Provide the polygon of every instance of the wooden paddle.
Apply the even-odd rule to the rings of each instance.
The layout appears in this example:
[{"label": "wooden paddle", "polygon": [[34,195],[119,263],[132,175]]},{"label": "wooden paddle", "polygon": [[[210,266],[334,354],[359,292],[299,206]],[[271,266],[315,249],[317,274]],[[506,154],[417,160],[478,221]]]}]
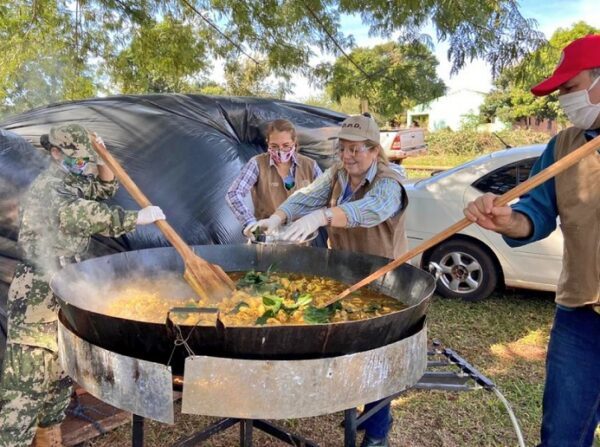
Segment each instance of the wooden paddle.
[{"label": "wooden paddle", "polygon": [[[572,166],[588,155],[600,149],[600,137],[596,137],[535,175],[497,198],[494,202],[496,206],[503,206],[550,179]],[[466,218],[463,219],[392,261],[357,283],[346,289],[339,294],[318,307],[323,308],[328,306],[344,298],[353,292],[372,282],[383,275],[409,260],[415,256],[420,254],[470,225],[472,222]]]},{"label": "wooden paddle", "polygon": [[[217,302],[231,294],[235,287],[233,282],[221,267],[209,263],[197,255],[193,251],[170,225],[164,219],[154,222],[177,251],[183,259],[185,267],[183,276],[185,280],[198,295],[201,299],[205,299],[209,302]],[[94,136],[90,136],[94,149],[106,163],[119,181],[142,208],[153,205],[147,198],[124,170],[119,163],[107,150],[103,144],[99,144]]]}]

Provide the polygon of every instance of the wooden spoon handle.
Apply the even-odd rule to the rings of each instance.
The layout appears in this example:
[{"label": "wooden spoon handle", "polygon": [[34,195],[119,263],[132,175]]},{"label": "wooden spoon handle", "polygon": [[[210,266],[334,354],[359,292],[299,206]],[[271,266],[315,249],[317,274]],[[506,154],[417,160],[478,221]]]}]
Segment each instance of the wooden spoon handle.
[{"label": "wooden spoon handle", "polygon": [[[495,206],[503,206],[526,193],[572,166],[587,156],[600,149],[600,137],[596,137],[546,168],[527,180],[495,199]],[[320,306],[321,308],[330,305],[347,296],[351,293],[372,282],[386,273],[436,245],[465,228],[472,223],[466,217],[451,226],[377,270],[370,275],[343,291],[335,297]]]},{"label": "wooden spoon handle", "polygon": [[[138,204],[142,208],[153,205],[149,200],[137,186],[118,162],[103,145],[97,143],[96,139],[91,137],[92,144],[96,152],[105,162],[119,181],[125,188]],[[194,255],[192,250],[166,220],[159,220],[154,222],[169,241],[184,259],[190,255]]]}]

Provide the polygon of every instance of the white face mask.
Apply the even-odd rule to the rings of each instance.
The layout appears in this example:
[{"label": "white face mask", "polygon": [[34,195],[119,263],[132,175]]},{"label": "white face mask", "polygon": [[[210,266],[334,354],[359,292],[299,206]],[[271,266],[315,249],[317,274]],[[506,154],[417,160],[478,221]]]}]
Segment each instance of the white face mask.
[{"label": "white face mask", "polygon": [[590,129],[600,114],[600,104],[593,104],[590,99],[589,92],[600,80],[599,76],[587,90],[582,90],[562,95],[558,97],[560,105],[567,116],[574,126],[585,130]]}]

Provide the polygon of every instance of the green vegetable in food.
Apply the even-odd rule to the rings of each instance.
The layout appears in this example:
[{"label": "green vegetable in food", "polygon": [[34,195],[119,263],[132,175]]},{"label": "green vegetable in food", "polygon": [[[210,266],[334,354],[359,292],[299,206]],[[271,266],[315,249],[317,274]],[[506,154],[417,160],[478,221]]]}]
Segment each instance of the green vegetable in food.
[{"label": "green vegetable in food", "polygon": [[229,314],[234,315],[238,313],[239,313],[240,310],[245,307],[249,307],[249,305],[244,301],[240,301],[229,313]]},{"label": "green vegetable in food", "polygon": [[304,313],[303,318],[306,323],[313,324],[321,324],[328,323],[330,319],[335,313],[336,311],[342,309],[341,303],[337,302],[336,303],[321,309],[314,306],[310,305],[305,309]]}]

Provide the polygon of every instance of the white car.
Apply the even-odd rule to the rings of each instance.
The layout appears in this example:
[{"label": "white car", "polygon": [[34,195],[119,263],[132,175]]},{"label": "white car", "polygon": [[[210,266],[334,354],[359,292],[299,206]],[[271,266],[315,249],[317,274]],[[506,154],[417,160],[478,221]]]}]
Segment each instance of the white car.
[{"label": "white car", "polygon": [[[563,243],[562,233],[557,229],[547,239],[517,248],[509,248],[500,235],[472,224],[464,230],[415,258],[410,262],[421,268],[428,268],[431,261],[441,266],[441,275],[438,281],[437,292],[443,296],[475,301],[487,298],[498,285],[549,291],[554,292],[561,268]],[[544,149],[544,144],[518,148],[513,148],[492,153],[406,186],[409,199],[406,221],[406,228],[410,249],[414,247],[463,218],[463,210],[467,203],[485,192],[501,194],[527,179],[534,163]]]}]

